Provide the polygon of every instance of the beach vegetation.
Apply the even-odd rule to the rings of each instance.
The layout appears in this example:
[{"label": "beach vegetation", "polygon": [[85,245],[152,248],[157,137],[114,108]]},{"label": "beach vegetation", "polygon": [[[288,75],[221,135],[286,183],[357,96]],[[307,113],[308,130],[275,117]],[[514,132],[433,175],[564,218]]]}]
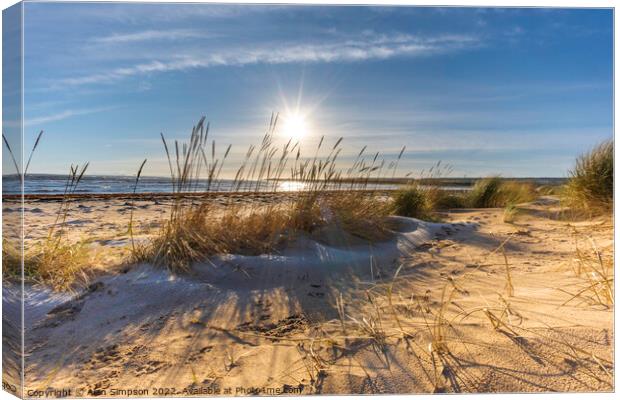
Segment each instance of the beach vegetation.
[{"label": "beach vegetation", "polygon": [[444,189],[437,183],[444,177],[450,175],[452,167],[439,161],[427,170],[423,170],[418,180],[412,180],[406,185],[395,191],[392,196],[393,212],[397,215],[422,219],[435,219],[433,212],[440,210],[462,208],[466,205],[464,195],[459,193]]},{"label": "beach vegetation", "polygon": [[585,235],[580,235],[575,232],[575,258],[573,259],[572,268],[574,274],[580,281],[576,286],[575,290],[571,291],[559,289],[571,296],[563,305],[569,303],[578,304],[599,305],[608,308],[614,305],[614,292],[613,247],[604,250],[599,247],[591,236]]},{"label": "beach vegetation", "polygon": [[503,218],[503,222],[508,223],[514,223],[517,217],[521,211],[517,206],[517,205],[513,203],[509,203],[504,209]]},{"label": "beach vegetation", "polygon": [[3,240],[3,276],[16,279],[21,278],[23,264],[23,276],[26,281],[34,283],[44,283],[56,290],[63,290],[70,289],[76,284],[88,282],[87,269],[89,265],[90,255],[87,242],[82,240],[78,241],[71,240],[67,234],[67,218],[71,208],[70,196],[74,194],[88,167],[88,162],[82,166],[72,165],[65,184],[64,194],[61,200],[53,222],[50,227],[47,236],[42,241],[29,243],[22,252],[17,245],[6,239]]},{"label": "beach vegetation", "polygon": [[411,184],[396,191],[392,197],[393,211],[395,215],[421,219],[428,218],[430,213],[432,210],[430,200],[427,191],[417,184]]},{"label": "beach vegetation", "polygon": [[587,213],[592,215],[611,212],[613,205],[614,158],[614,145],[613,140],[608,140],[599,144],[593,149],[577,158],[574,166],[569,172],[570,177],[562,196],[565,204],[573,210]]},{"label": "beach vegetation", "polygon": [[[80,165],[71,165],[65,184],[63,196],[61,200],[53,222],[50,227],[47,236],[42,241],[25,244],[22,251],[20,241],[3,238],[2,254],[3,258],[2,266],[3,270],[3,277],[10,279],[19,279],[23,276],[26,281],[31,282],[45,283],[57,290],[69,289],[78,281],[85,283],[88,279],[86,271],[90,258],[86,241],[80,241],[76,242],[69,239],[67,233],[67,218],[71,208],[70,198],[76,191],[85,174],[89,164]],[[20,180],[23,182],[35,152],[41,140],[44,131],[40,131],[31,150],[23,172],[23,174],[6,137],[3,134],[3,141],[9,152]]]},{"label": "beach vegetation", "polygon": [[[326,225],[333,225],[350,234],[369,240],[384,239],[389,233],[389,223],[387,219],[391,208],[369,188],[373,177],[396,167],[398,160],[387,165],[377,152],[366,156],[364,147],[358,154],[351,167],[345,170],[337,169],[337,159],[342,150],[342,137],[329,146],[322,137],[310,156],[304,157],[299,142],[277,143],[276,134],[278,115],[273,114],[260,145],[250,145],[237,170],[231,185],[234,191],[241,192],[250,200],[262,192],[269,191],[273,198],[268,202],[250,201],[240,206],[231,196],[225,205],[217,205],[207,199],[198,201],[188,200],[187,192],[218,190],[221,184],[221,170],[230,152],[230,145],[219,155],[215,141],[208,142],[209,126],[203,117],[193,129],[188,143],[169,144],[162,134],[162,142],[167,156],[172,181],[173,201],[168,219],[154,238],[145,244],[136,245],[133,252],[134,261],[148,262],[167,267],[174,271],[187,271],[193,262],[207,261],[209,257],[220,254],[261,254],[278,249],[285,243],[303,234],[309,234]],[[294,182],[297,190],[286,193],[279,189],[282,181]],[[347,177],[347,183],[343,183],[342,177]]]},{"label": "beach vegetation", "polygon": [[437,189],[429,193],[429,197],[430,207],[433,210],[445,210],[465,208],[467,206],[466,197],[466,193],[459,193],[451,192],[447,190]]},{"label": "beach vegetation", "polygon": [[520,182],[508,180],[504,180],[497,176],[482,179],[477,181],[467,196],[467,201],[470,207],[477,208],[486,208],[505,207],[512,204],[514,205],[534,200],[536,197],[535,187],[529,182]]},{"label": "beach vegetation", "polygon": [[541,185],[536,188],[536,192],[540,195],[545,196],[558,196],[562,194],[563,192],[563,186],[561,185]]},{"label": "beach vegetation", "polygon": [[17,242],[17,240],[11,240],[5,237],[4,236],[2,243],[2,268],[3,276],[6,280],[6,278],[17,277],[21,276],[22,264],[22,253],[20,247]]},{"label": "beach vegetation", "polygon": [[42,242],[33,244],[27,248],[24,254],[24,274],[27,279],[44,282],[58,290],[69,289],[75,284],[88,282],[88,274],[87,270],[90,258],[87,240],[75,241],[68,237],[67,226],[67,220],[72,204],[70,197],[74,195],[87,170],[89,163],[81,165],[71,165],[65,186],[64,194],[56,214],[54,223],[50,227],[47,237]]},{"label": "beach vegetation", "polygon": [[499,191],[501,184],[501,179],[498,177],[491,177],[477,181],[469,193],[468,198],[470,206],[476,208],[481,208],[496,207],[498,203]]}]

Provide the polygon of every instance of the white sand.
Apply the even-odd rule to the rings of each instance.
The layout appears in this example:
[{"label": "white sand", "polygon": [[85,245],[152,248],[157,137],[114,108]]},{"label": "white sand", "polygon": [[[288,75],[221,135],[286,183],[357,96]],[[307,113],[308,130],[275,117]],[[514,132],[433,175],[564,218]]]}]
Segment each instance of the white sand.
[{"label": "white sand", "polygon": [[[81,294],[53,294],[44,288],[28,286],[26,310],[26,385],[28,389],[67,388],[112,396],[115,389],[149,390],[135,394],[155,396],[169,393],[152,391],[162,387],[180,394],[205,394],[231,387],[232,394],[243,394],[250,387],[272,393],[277,390],[307,393],[415,393],[439,391],[611,391],[613,386],[613,308],[568,302],[570,295],[558,289],[574,290],[582,281],[573,274],[574,243],[568,223],[543,217],[553,211],[550,205],[535,205],[513,225],[501,222],[502,210],[463,210],[445,215],[451,223],[437,224],[402,218],[395,240],[370,246],[339,232],[326,232],[300,239],[280,254],[257,256],[226,256],[195,266],[191,275],[175,276],[147,265],[134,267],[125,273],[104,274]],[[574,224],[576,231],[592,236],[602,250],[608,252],[613,241],[611,224],[604,220]],[[448,351],[429,353],[442,303],[447,324],[442,330]],[[501,252],[491,252],[510,235],[506,249],[514,287],[514,296],[507,295],[504,260]],[[94,202],[92,208],[102,208],[103,217],[93,211],[92,221],[81,228],[87,231],[103,220],[122,227],[123,223],[110,217],[114,211]],[[16,310],[9,287],[3,287],[3,305],[10,314]],[[495,330],[482,308],[501,318],[506,325]],[[346,328],[343,333],[339,317],[339,303],[344,305]],[[450,299],[442,298],[445,288],[458,288]],[[387,294],[393,283],[392,306]],[[402,263],[398,279],[391,278]],[[385,335],[381,346],[375,339]],[[374,340],[368,326],[377,333]]]}]

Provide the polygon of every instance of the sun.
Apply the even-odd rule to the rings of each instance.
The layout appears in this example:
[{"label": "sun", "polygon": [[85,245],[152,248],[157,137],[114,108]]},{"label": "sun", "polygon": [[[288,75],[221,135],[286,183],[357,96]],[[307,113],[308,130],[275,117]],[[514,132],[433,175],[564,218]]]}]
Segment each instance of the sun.
[{"label": "sun", "polygon": [[283,116],[283,120],[281,134],[286,137],[295,140],[299,140],[306,136],[308,132],[308,123],[304,115],[298,113],[295,113]]}]

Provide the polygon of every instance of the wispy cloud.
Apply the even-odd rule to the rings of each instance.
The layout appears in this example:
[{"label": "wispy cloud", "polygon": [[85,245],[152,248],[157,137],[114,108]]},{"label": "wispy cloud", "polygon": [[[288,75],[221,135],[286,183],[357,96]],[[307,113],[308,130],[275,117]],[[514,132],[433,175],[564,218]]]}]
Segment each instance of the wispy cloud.
[{"label": "wispy cloud", "polygon": [[175,30],[146,30],[137,32],[125,33],[116,33],[106,36],[94,38],[93,42],[97,43],[112,44],[137,42],[141,42],[157,40],[165,40],[172,41],[185,39],[214,37],[206,32],[190,29],[177,29]]},{"label": "wispy cloud", "polygon": [[253,64],[324,63],[345,62],[354,62],[370,60],[381,60],[399,57],[412,57],[446,53],[479,46],[482,44],[477,37],[465,35],[444,35],[432,37],[421,37],[404,34],[386,34],[364,33],[360,39],[334,41],[325,43],[305,44],[292,43],[284,44],[264,43],[250,47],[231,48],[209,52],[191,52],[187,55],[168,59],[155,60],[78,77],[66,78],[59,81],[59,85],[79,85],[110,82],[138,75],[222,66],[241,66]]},{"label": "wispy cloud", "polygon": [[199,21],[204,24],[205,20],[214,21],[219,21],[247,15],[257,15],[289,10],[290,6],[282,5],[221,4],[174,3],[102,2],[96,3],[77,2],[66,7],[67,13],[57,11],[60,6],[52,2],[33,2],[28,5],[28,19],[35,21],[41,21],[61,23],[66,23],[68,14],[75,20],[89,24],[116,23],[128,24],[157,23]]},{"label": "wispy cloud", "polygon": [[71,109],[48,115],[32,118],[28,118],[24,120],[24,125],[27,126],[38,125],[61,120],[67,119],[71,117],[90,114],[107,111],[115,107],[99,107],[101,108],[79,109]]}]

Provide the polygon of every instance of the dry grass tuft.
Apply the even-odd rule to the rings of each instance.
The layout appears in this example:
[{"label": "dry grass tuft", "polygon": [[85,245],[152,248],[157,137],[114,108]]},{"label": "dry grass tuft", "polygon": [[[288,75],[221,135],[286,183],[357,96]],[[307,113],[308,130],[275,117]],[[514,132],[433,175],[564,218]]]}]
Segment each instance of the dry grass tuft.
[{"label": "dry grass tuft", "polygon": [[498,177],[491,177],[477,181],[473,188],[468,194],[467,199],[470,206],[476,208],[485,208],[504,207],[508,205],[513,205],[534,200],[536,197],[535,187],[530,183],[504,180]]},{"label": "dry grass tuft", "polygon": [[[264,190],[278,192],[281,181],[288,180],[295,182],[299,189],[278,200],[262,204],[254,202],[241,206],[231,201],[222,208],[207,201],[189,202],[185,194],[192,191],[217,190],[221,184],[220,173],[230,151],[230,146],[218,157],[214,140],[208,145],[209,128],[203,117],[193,129],[188,144],[176,142],[170,147],[162,133],[162,140],[168,159],[175,197],[169,218],[154,239],[145,245],[135,246],[132,257],[134,262],[146,261],[178,271],[187,271],[192,263],[204,261],[217,254],[261,254],[278,249],[283,243],[294,240],[298,235],[311,233],[322,226],[333,224],[351,234],[370,240],[383,240],[389,233],[387,202],[368,189],[368,183],[372,177],[384,171],[385,163],[377,153],[366,158],[363,148],[348,171],[337,169],[337,158],[342,150],[342,137],[329,147],[322,138],[311,156],[304,158],[299,143],[277,144],[276,131],[278,116],[272,115],[268,128],[260,144],[250,146],[235,175],[232,185],[234,190],[247,192],[249,198]],[[398,160],[389,165],[386,169],[396,168]],[[343,183],[342,177],[347,177],[348,184]]]},{"label": "dry grass tuft", "polygon": [[21,276],[22,264],[22,254],[20,249],[18,248],[19,246],[13,241],[3,237],[2,246],[2,267],[3,277],[8,278]]},{"label": "dry grass tuft", "polygon": [[467,207],[466,197],[465,193],[453,193],[449,191],[440,189],[437,189],[430,193],[430,202],[432,210],[442,210],[459,209]]},{"label": "dry grass tuft", "polygon": [[448,165],[442,165],[440,160],[427,171],[422,171],[421,176],[417,181],[413,181],[404,187],[396,191],[392,196],[393,212],[398,215],[415,218],[431,220],[435,219],[433,212],[440,210],[462,208],[465,206],[464,195],[449,192],[436,185],[437,180],[452,173],[452,167]]},{"label": "dry grass tuft", "polygon": [[87,162],[81,167],[77,165],[72,165],[66,183],[64,196],[60,204],[55,220],[48,233],[47,239],[43,243],[32,245],[24,255],[24,275],[36,281],[41,281],[49,284],[56,290],[70,289],[75,283],[85,283],[89,280],[86,271],[89,259],[86,241],[72,242],[67,236],[67,227],[66,220],[72,204],[67,196],[75,193],[89,165]]},{"label": "dry grass tuft", "polygon": [[501,179],[498,177],[490,177],[492,178],[487,178],[477,181],[468,196],[470,206],[477,208],[481,208],[496,207],[498,204],[499,191],[501,186]]},{"label": "dry grass tuft", "polygon": [[569,172],[570,178],[563,194],[563,201],[570,207],[578,211],[593,215],[605,213],[609,213],[613,207],[614,155],[614,144],[613,140],[609,140],[600,144],[589,152],[584,154],[577,158],[574,168]]},{"label": "dry grass tuft", "polygon": [[430,214],[432,210],[427,193],[419,184],[411,184],[396,191],[392,198],[394,213],[397,215],[414,218],[422,219],[429,218]]},{"label": "dry grass tuft", "polygon": [[[573,271],[577,277],[581,278],[582,282],[579,286],[577,292],[571,292],[560,289],[572,296],[563,304],[566,304],[576,301],[580,304],[584,303],[592,305],[600,305],[606,307],[611,307],[614,303],[614,280],[613,257],[611,254],[606,254],[601,251],[596,244],[593,238],[586,236],[581,238],[575,233],[575,257],[573,265]],[[582,242],[587,242],[588,249],[584,250],[582,249]],[[609,253],[614,252],[612,247]]]},{"label": "dry grass tuft", "polygon": [[[23,276],[27,281],[49,284],[54,290],[64,290],[72,288],[76,284],[85,283],[89,280],[86,271],[90,258],[86,241],[74,242],[67,237],[66,226],[66,221],[71,205],[69,196],[75,193],[89,165],[88,162],[81,167],[77,165],[71,165],[64,189],[64,194],[54,221],[45,240],[39,243],[33,243],[22,251],[16,243],[4,238],[2,251],[3,259],[3,276],[10,279],[19,279]],[[33,156],[42,138],[43,130],[38,135],[32,148],[23,173],[20,170],[8,141],[3,134],[3,140],[10,154],[19,177],[22,183],[26,175]]]},{"label": "dry grass tuft", "polygon": [[487,208],[506,207],[505,222],[512,222],[518,213],[517,204],[534,200],[538,195],[532,183],[504,180],[498,177],[483,178],[476,182],[471,191],[462,193],[451,192],[432,185],[424,185],[414,182],[395,192],[393,196],[393,206],[395,214],[410,217],[433,220],[435,211],[450,209],[456,209],[468,207],[479,208]]},{"label": "dry grass tuft", "polygon": [[345,192],[330,196],[327,201],[328,207],[333,213],[335,221],[341,226],[343,230],[355,236],[372,242],[384,240],[388,238],[393,234],[392,225],[386,218],[392,212],[389,202],[378,198],[375,194],[366,195],[358,193],[347,193]]},{"label": "dry grass tuft", "polygon": [[232,208],[215,210],[214,206],[204,204],[182,212],[184,222],[178,223],[167,222],[157,236],[147,245],[138,246],[134,253],[135,261],[146,261],[167,267],[175,271],[186,271],[192,262],[205,261],[209,256],[232,253],[254,255],[261,254],[276,248],[288,238],[287,231],[292,225],[292,217],[286,208],[267,206],[262,210],[258,209],[248,210],[238,206]]},{"label": "dry grass tuft", "polygon": [[[69,289],[77,284],[85,284],[89,281],[86,271],[86,267],[90,258],[85,242],[73,243],[62,241],[56,244],[45,242],[35,244],[25,252],[23,268],[25,281],[36,283],[44,283],[56,290],[64,290]],[[22,253],[12,244],[8,240],[3,240],[3,274],[5,278],[14,279],[21,279],[22,267]]]},{"label": "dry grass tuft", "polygon": [[66,290],[78,285],[78,286],[85,285],[89,280],[87,269],[90,257],[86,242],[73,243],[66,241],[60,241],[53,244],[49,243],[38,244],[26,252],[24,262],[24,274],[26,279],[36,282],[43,282],[49,285],[56,290]]},{"label": "dry grass tuft", "polygon": [[47,237],[42,242],[30,244],[23,252],[7,240],[3,240],[3,275],[8,278],[21,278],[22,264],[22,256],[23,254],[23,273],[26,280],[32,282],[46,283],[56,290],[64,290],[72,288],[75,284],[84,284],[88,282],[88,275],[86,271],[90,260],[86,241],[73,242],[67,236],[67,230],[66,220],[72,204],[67,195],[74,194],[88,167],[88,163],[81,167],[77,165],[71,166],[65,187],[65,195],[61,202],[54,221],[49,230]]},{"label": "dry grass tuft", "polygon": [[503,218],[503,222],[506,223],[510,223],[510,224],[514,223],[517,217],[521,212],[521,211],[516,205],[511,203],[507,205],[504,209]]}]

